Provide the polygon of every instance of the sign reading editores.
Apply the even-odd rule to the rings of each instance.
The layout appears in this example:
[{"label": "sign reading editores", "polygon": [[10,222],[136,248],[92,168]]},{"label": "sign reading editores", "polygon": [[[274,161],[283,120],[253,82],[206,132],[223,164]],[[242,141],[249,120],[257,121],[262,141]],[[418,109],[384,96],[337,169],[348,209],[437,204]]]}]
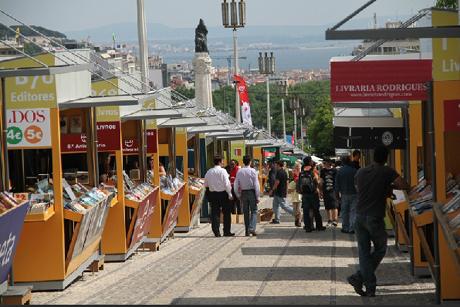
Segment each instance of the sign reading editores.
[{"label": "sign reading editores", "polygon": [[423,100],[427,100],[427,92],[426,83],[432,79],[432,60],[383,60],[381,61],[363,61],[331,62],[331,97],[333,102],[375,102],[392,101]]}]

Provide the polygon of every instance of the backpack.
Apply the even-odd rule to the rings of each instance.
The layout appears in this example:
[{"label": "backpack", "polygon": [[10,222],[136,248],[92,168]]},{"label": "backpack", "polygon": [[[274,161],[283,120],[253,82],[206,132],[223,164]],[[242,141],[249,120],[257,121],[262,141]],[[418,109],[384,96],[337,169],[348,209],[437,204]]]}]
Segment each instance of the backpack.
[{"label": "backpack", "polygon": [[317,188],[317,184],[314,179],[311,172],[307,172],[306,171],[302,172],[298,180],[299,180],[299,185],[300,189],[299,193],[303,195],[306,194],[313,194],[316,192]]}]

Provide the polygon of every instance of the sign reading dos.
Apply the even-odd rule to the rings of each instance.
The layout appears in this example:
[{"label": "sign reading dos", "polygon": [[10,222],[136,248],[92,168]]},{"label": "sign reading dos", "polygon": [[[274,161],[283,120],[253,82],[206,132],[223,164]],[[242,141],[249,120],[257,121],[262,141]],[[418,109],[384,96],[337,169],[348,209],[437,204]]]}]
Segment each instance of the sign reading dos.
[{"label": "sign reading dos", "polygon": [[423,100],[427,100],[427,94],[426,83],[432,79],[432,60],[383,60],[381,61],[335,62],[331,62],[331,97],[333,102],[345,102],[392,101]]}]

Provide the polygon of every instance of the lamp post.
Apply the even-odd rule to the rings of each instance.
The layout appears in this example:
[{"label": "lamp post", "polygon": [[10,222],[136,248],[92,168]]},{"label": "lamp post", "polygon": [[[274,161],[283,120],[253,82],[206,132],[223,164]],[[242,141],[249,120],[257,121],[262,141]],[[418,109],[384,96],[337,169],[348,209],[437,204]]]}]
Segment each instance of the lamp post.
[{"label": "lamp post", "polygon": [[305,115],[305,108],[301,107],[299,113],[300,117],[300,121],[301,137],[301,149],[304,150],[304,142],[303,125],[303,118]]},{"label": "lamp post", "polygon": [[270,79],[270,75],[273,75],[275,72],[275,58],[272,51],[269,58],[267,51],[263,57],[262,52],[259,52],[258,65],[259,63],[259,73],[265,75],[266,75],[267,107],[267,129],[270,136],[271,136],[271,128],[270,105],[270,84],[269,86]]},{"label": "lamp post", "polygon": [[[238,3],[234,0],[229,3],[225,0],[223,0],[222,7],[222,21],[224,28],[233,28],[233,38],[234,60],[234,75],[238,75],[238,59],[237,36],[237,29],[245,27],[246,21],[246,4],[244,0],[240,0]],[[240,123],[241,121],[240,104],[238,92],[238,88],[239,87],[235,86],[235,116],[236,120]]]},{"label": "lamp post", "polygon": [[286,140],[286,130],[285,111],[285,97],[289,96],[288,95],[288,80],[286,79],[284,80],[279,81],[280,91],[280,95],[282,96],[281,100],[282,106],[282,119],[283,135],[283,139]]},{"label": "lamp post", "polygon": [[293,133],[294,141],[294,145],[296,144],[297,136],[297,112],[300,111],[300,101],[298,97],[295,97],[291,99],[290,103],[290,107],[293,111],[294,115],[294,129]]}]

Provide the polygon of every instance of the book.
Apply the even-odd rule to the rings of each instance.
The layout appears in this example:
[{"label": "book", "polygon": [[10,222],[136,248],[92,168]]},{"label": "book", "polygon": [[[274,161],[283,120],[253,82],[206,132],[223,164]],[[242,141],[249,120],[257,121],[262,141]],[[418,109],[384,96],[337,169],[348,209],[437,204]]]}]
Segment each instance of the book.
[{"label": "book", "polygon": [[73,134],[81,134],[82,132],[82,117],[80,116],[72,116],[70,119],[70,133]]}]

